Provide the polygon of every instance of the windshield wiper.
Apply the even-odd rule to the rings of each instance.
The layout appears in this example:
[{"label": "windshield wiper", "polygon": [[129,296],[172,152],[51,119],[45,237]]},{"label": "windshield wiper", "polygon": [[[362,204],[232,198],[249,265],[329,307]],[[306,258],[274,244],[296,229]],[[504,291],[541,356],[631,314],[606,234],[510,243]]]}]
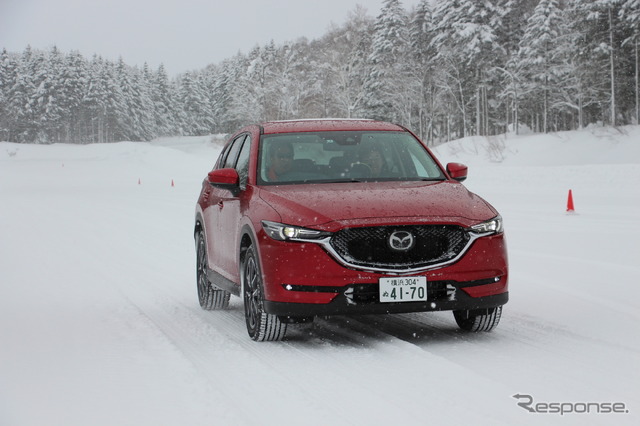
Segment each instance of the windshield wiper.
[{"label": "windshield wiper", "polygon": [[352,178],[353,179],[348,179],[334,180],[324,181],[327,183],[346,183],[359,182],[363,182],[363,180]]}]

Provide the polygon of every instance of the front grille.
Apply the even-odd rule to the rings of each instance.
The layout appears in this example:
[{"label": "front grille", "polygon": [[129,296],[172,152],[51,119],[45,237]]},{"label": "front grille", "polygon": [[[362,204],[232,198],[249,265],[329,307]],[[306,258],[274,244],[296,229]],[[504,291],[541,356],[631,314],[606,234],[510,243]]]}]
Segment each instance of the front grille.
[{"label": "front grille", "polygon": [[[470,238],[468,233],[462,227],[453,225],[413,225],[411,226],[387,226],[375,227],[347,228],[335,233],[331,239],[330,244],[340,257],[346,262],[356,266],[397,270],[425,267],[449,261],[457,257],[467,244]],[[392,249],[388,241],[392,233],[400,231],[411,232],[415,241],[412,247],[404,252]]]}]

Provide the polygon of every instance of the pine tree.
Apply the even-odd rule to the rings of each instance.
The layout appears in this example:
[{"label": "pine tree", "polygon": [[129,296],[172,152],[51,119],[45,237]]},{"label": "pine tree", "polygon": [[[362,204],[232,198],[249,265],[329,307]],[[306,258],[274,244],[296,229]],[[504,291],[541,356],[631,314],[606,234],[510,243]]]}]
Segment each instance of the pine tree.
[{"label": "pine tree", "polygon": [[155,126],[155,134],[162,136],[169,136],[177,134],[176,116],[174,87],[170,82],[163,64],[160,64],[156,72],[147,76],[151,94],[151,101],[153,104]]},{"label": "pine tree", "polygon": [[438,53],[436,59],[443,72],[442,84],[454,101],[462,117],[461,130],[465,136],[470,126],[467,111],[471,106],[475,105],[475,134],[488,134],[490,122],[489,111],[490,100],[498,95],[493,93],[496,89],[492,84],[494,66],[505,63],[505,50],[498,42],[497,30],[501,25],[502,14],[500,9],[488,0],[477,1],[465,0],[446,0],[438,3],[434,11],[435,30],[437,34],[434,38],[433,45]]},{"label": "pine tree", "polygon": [[38,118],[38,140],[42,142],[50,143],[62,141],[62,132],[64,127],[65,113],[63,103],[64,92],[62,93],[63,80],[62,76],[65,67],[63,54],[54,45],[50,52],[45,56],[43,56],[43,61],[39,63],[39,70],[36,76],[37,86],[35,97],[36,114]]},{"label": "pine tree", "polygon": [[506,61],[503,65],[497,64],[491,71],[496,87],[498,87],[497,96],[496,114],[498,118],[497,123],[497,130],[504,128],[507,132],[512,130],[518,135],[519,129],[519,123],[520,103],[523,91],[522,83],[516,71],[518,47],[523,35],[527,21],[532,14],[539,1],[535,0],[498,0],[497,5],[501,18],[501,25],[496,29],[497,43],[504,48]]},{"label": "pine tree", "polygon": [[139,119],[135,105],[136,89],[133,84],[133,76],[128,67],[125,63],[122,57],[120,57],[116,66],[116,82],[120,88],[119,97],[117,104],[119,108],[113,112],[115,112],[117,126],[116,131],[116,137],[121,140],[132,141],[138,140],[139,136],[136,133],[137,122]]},{"label": "pine tree", "polygon": [[367,59],[371,52],[373,22],[362,6],[357,5],[355,9],[351,12],[347,21],[340,26],[334,26],[320,41],[318,47],[318,72],[317,77],[320,82],[319,116],[344,117],[352,118],[366,116],[363,103],[365,95],[365,84],[368,74],[368,66]]},{"label": "pine tree", "polygon": [[[567,31],[564,26],[564,20],[557,0],[541,0],[528,20],[523,36],[520,42],[517,57],[517,73],[520,80],[524,82],[524,90],[532,110],[540,113],[542,117],[542,131],[546,133],[549,129],[549,112],[552,101],[551,97],[553,93],[557,93],[561,85],[558,79],[563,65],[557,44],[565,35]],[[540,107],[536,104],[540,98],[542,102]]]},{"label": "pine tree", "polygon": [[87,81],[81,105],[81,125],[80,134],[83,141],[90,142],[105,142],[106,113],[107,109],[106,98],[107,94],[107,90],[105,82],[102,76],[104,72],[104,61],[101,57],[94,56],[92,60],[88,65],[88,74]]},{"label": "pine tree", "polygon": [[210,133],[213,127],[212,112],[210,105],[203,90],[202,77],[197,72],[187,72],[181,76],[180,81],[179,96],[178,98],[182,108],[182,133],[189,135],[205,135]]},{"label": "pine tree", "polygon": [[640,124],[640,101],[639,97],[640,91],[640,84],[639,80],[640,68],[639,48],[640,40],[640,0],[627,0],[623,2],[619,11],[619,18],[628,29],[629,34],[622,43],[622,47],[627,46],[632,47],[633,51],[634,63],[635,109],[635,123]]},{"label": "pine tree", "polygon": [[319,86],[314,79],[318,75],[314,72],[317,67],[313,62],[308,42],[304,37],[292,43],[285,43],[276,50],[276,63],[273,69],[272,92],[277,102],[277,109],[276,118],[281,119],[288,119],[305,117],[304,108],[313,102],[316,96],[320,91]]},{"label": "pine tree", "polygon": [[238,78],[232,92],[232,99],[229,116],[231,121],[236,123],[257,122],[264,120],[273,119],[269,114],[270,109],[268,95],[268,82],[270,78],[270,54],[275,48],[272,41],[271,46],[262,47],[257,46],[252,49],[248,56],[238,55],[236,63],[238,71]]},{"label": "pine tree", "polygon": [[212,86],[212,113],[216,120],[214,132],[232,132],[246,122],[242,120],[236,120],[233,115],[234,95],[235,89],[239,86],[245,71],[244,67],[245,59],[240,53],[232,58],[224,60],[220,66],[211,68],[207,71],[211,74]]},{"label": "pine tree", "polygon": [[35,70],[32,64],[34,55],[30,46],[26,47],[16,65],[15,74],[15,78],[8,90],[7,95],[7,105],[9,112],[9,120],[13,123],[10,132],[14,141],[19,142],[34,141],[36,132],[36,124],[34,119],[35,115],[33,109],[32,97],[36,89],[34,85],[35,74]]},{"label": "pine tree", "polygon": [[64,130],[61,136],[62,141],[76,142],[80,141],[80,133],[81,107],[88,79],[87,70],[87,63],[80,53],[76,51],[66,56],[60,77],[60,104],[61,108],[64,113],[61,124]]},{"label": "pine tree", "polygon": [[137,140],[143,141],[150,140],[158,135],[155,129],[155,105],[152,99],[151,79],[148,64],[144,62],[142,71],[136,67],[131,70],[134,93],[132,108],[136,111],[137,120],[135,124],[135,135],[137,135]]},{"label": "pine tree", "polygon": [[[408,124],[410,114],[406,113],[405,108],[407,99],[402,92],[407,75],[406,63],[405,59],[408,48],[408,19],[406,13],[398,0],[384,0],[382,9],[375,22],[371,53],[368,59],[370,70],[365,83],[366,92],[365,105],[368,113],[374,118],[398,121]],[[398,99],[402,99],[406,103],[400,103]]]},{"label": "pine tree", "polygon": [[638,56],[640,0],[423,0],[408,14],[397,0],[384,0],[382,9],[374,20],[359,6],[341,26],[334,25],[324,37],[310,41],[302,39],[277,45],[273,41],[198,71],[170,79],[161,65],[156,72],[95,57],[87,62],[77,51],[66,55],[54,48],[44,52],[28,48],[18,53],[0,52],[0,139],[21,142],[148,140],[158,135],[229,132],[248,122],[285,118],[335,116],[378,118],[407,125],[430,141],[472,134],[492,134],[518,122],[521,114],[532,127],[543,130],[573,128],[597,121],[614,124],[639,122]]},{"label": "pine tree", "polygon": [[573,32],[580,35],[576,39],[577,46],[580,53],[580,61],[578,65],[588,80],[587,85],[598,89],[599,103],[594,103],[592,109],[588,111],[592,120],[598,120],[606,121],[615,126],[622,117],[624,112],[633,102],[632,97],[628,94],[633,93],[631,79],[633,74],[632,49],[630,45],[622,46],[623,41],[632,34],[632,30],[622,22],[620,18],[623,0],[596,0],[584,1],[572,0],[569,5]]},{"label": "pine tree", "polygon": [[417,7],[414,15],[410,22],[409,33],[409,45],[411,54],[407,55],[408,67],[411,76],[410,83],[413,93],[412,98],[416,100],[411,126],[417,130],[419,136],[430,141],[434,140],[435,100],[437,85],[434,76],[437,71],[433,59],[436,54],[433,48],[432,41],[434,32],[431,8],[429,0],[421,0]]},{"label": "pine tree", "polygon": [[9,104],[10,90],[15,85],[16,75],[16,69],[17,65],[15,60],[9,54],[5,48],[0,54],[0,141],[4,140],[8,141],[12,139],[12,134],[13,122],[11,118],[14,114]]},{"label": "pine tree", "polygon": [[121,71],[118,70],[119,65],[109,60],[105,60],[100,72],[101,87],[104,91],[101,101],[105,107],[104,116],[104,127],[102,136],[102,142],[106,142],[123,141],[131,139],[128,134],[124,117],[126,114],[127,106],[124,93],[121,85],[122,83]]}]

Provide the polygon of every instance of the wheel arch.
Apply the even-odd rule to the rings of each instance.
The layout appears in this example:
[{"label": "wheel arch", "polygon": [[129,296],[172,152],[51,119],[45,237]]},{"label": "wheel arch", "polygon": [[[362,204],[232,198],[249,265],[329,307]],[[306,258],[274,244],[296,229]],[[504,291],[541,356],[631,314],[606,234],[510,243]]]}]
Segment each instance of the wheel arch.
[{"label": "wheel arch", "polygon": [[257,239],[253,230],[247,223],[241,228],[240,238],[238,258],[238,265],[241,266],[244,259],[245,254],[248,248],[253,245],[255,248],[256,255],[259,263],[261,263],[258,246],[257,243]]},{"label": "wheel arch", "polygon": [[193,235],[194,239],[200,231],[204,231],[204,221],[202,215],[198,212],[195,218],[194,231]]}]

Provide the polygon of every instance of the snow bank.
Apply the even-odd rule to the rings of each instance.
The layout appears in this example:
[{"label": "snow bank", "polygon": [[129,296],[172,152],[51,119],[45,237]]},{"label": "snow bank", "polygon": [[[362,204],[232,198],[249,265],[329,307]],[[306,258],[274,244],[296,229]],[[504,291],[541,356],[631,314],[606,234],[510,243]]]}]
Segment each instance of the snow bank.
[{"label": "snow bank", "polygon": [[591,128],[579,131],[541,134],[516,135],[512,134],[487,137],[468,137],[438,146],[433,150],[441,159],[452,158],[473,165],[484,165],[488,163],[502,163],[506,165],[541,166],[616,164],[640,164],[640,126],[625,126],[620,128],[601,127]]}]

